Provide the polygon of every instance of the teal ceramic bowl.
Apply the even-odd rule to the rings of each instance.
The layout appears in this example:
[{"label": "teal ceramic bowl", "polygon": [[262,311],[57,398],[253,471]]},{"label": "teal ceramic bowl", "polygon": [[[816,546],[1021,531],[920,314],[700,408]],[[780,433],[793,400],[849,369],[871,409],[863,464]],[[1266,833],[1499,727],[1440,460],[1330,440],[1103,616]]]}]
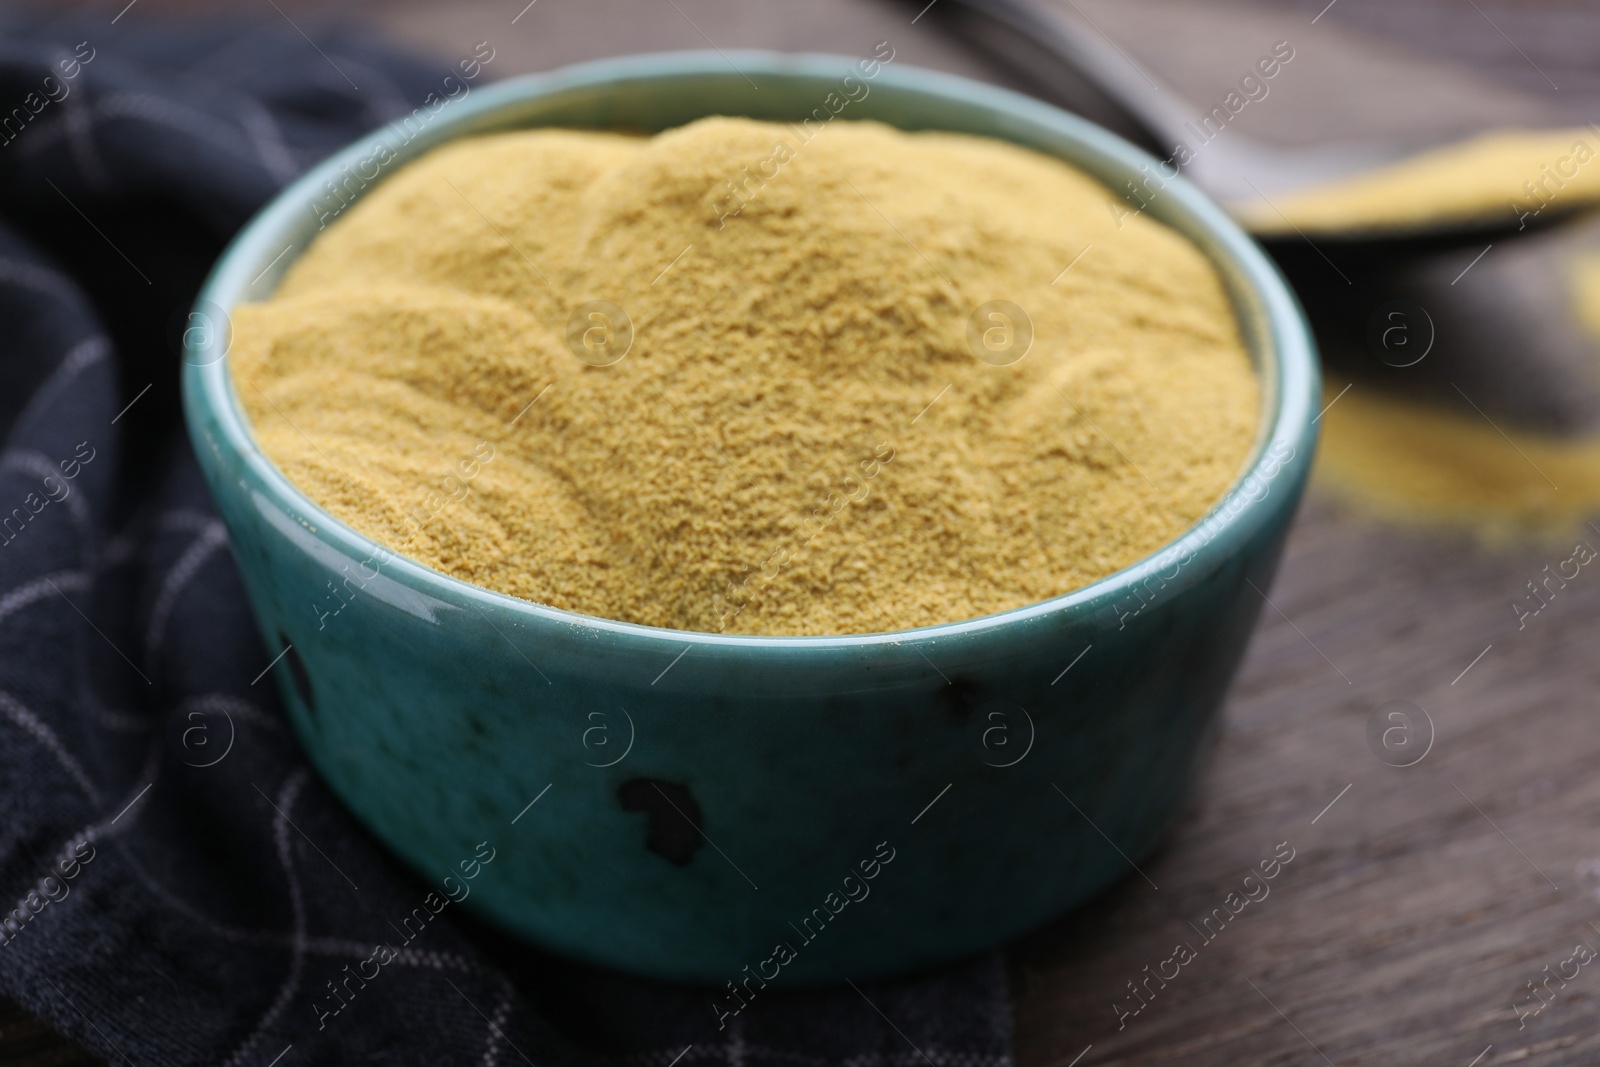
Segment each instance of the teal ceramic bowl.
[{"label": "teal ceramic bowl", "polygon": [[[768,982],[818,983],[893,973],[990,948],[1046,921],[1128,876],[1171,826],[1217,729],[1220,704],[1263,600],[1287,530],[1310,466],[1318,385],[1315,353],[1299,308],[1272,264],[1219,209],[1183,181],[1170,182],[1147,210],[1191,239],[1221,270],[1265,389],[1260,436],[1236,483],[1205,520],[1151,557],[1071,594],[999,614],[899,632],[831,637],[730,636],[660,629],[569,613],[477,588],[390,553],[308,500],[258,449],[228,376],[226,311],[270,295],[287,266],[316,236],[327,185],[389,150],[381,175],[445,141],[491,131],[545,125],[659,131],[714,113],[799,121],[845,85],[856,98],[840,117],[993,136],[1064,158],[1118,190],[1154,160],[1100,128],[1020,95],[890,62],[869,76],[849,57],[693,53],[605,61],[479,88],[439,109],[408,143],[391,126],[347,148],[291,185],[247,226],[217,264],[200,298],[186,354],[184,397],[189,428],[271,654],[289,648],[272,669],[305,752],[348,809],[428,880],[467,891],[466,908],[548,950],[622,970],[719,986],[728,1011]],[[347,607],[324,621],[330,583],[346,591]]]}]

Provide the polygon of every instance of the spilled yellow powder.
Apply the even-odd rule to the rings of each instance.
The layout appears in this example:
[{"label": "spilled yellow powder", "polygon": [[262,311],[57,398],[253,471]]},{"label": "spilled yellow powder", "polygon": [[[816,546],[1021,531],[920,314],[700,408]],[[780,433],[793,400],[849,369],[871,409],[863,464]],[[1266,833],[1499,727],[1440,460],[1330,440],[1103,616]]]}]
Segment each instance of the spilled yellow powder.
[{"label": "spilled yellow powder", "polygon": [[1501,424],[1498,429],[1474,411],[1460,414],[1385,396],[1358,383],[1323,416],[1315,480],[1370,514],[1402,523],[1446,525],[1468,529],[1491,541],[1541,536],[1564,537],[1600,513],[1600,437],[1562,438],[1533,434]]},{"label": "spilled yellow powder", "polygon": [[[230,368],[261,447],[301,489],[351,526],[439,570],[485,587],[586,614],[687,630],[799,635],[882,631],[975,617],[1062,594],[1140,559],[1201,518],[1239,472],[1254,439],[1260,392],[1215,269],[1180,235],[1144,217],[1113,220],[1104,188],[1066,164],[1001,142],[842,121],[811,135],[792,127],[716,117],[647,139],[550,129],[458,141],[410,165],[344,212],[295,265],[272,301],[236,310]],[[969,346],[969,318],[991,300],[1019,305],[1031,322],[1032,344],[1016,363],[1021,320],[982,318]],[[615,311],[582,308],[597,300],[623,308],[634,336],[618,362],[626,331]]]},{"label": "spilled yellow powder", "polygon": [[1565,265],[1565,273],[1568,279],[1568,301],[1575,321],[1595,339],[1600,342],[1600,253],[1582,252],[1569,257]]},{"label": "spilled yellow powder", "polygon": [[[1359,382],[1346,391],[1335,383],[1325,383],[1325,394],[1339,398],[1324,414],[1315,476],[1319,487],[1329,489],[1372,516],[1408,524],[1443,525],[1467,529],[1489,542],[1534,539],[1565,539],[1600,514],[1600,435],[1561,436],[1533,433],[1502,422],[1492,423],[1479,411],[1454,412],[1381,394]],[[1600,338],[1600,256],[1586,252],[1569,256],[1564,263],[1569,316],[1594,338]]]},{"label": "spilled yellow powder", "polygon": [[1326,233],[1371,233],[1480,222],[1515,225],[1600,201],[1600,167],[1595,130],[1580,128],[1541,131],[1509,130],[1492,132],[1461,143],[1427,151],[1373,171],[1260,203],[1236,205],[1232,211],[1250,231],[1265,236]]}]

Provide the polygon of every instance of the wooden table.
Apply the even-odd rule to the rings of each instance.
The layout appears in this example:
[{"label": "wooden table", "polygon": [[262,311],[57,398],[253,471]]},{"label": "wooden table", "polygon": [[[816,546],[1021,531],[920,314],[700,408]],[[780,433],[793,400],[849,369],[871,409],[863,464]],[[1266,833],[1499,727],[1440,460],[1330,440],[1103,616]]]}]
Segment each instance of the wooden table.
[{"label": "wooden table", "polygon": [[[1543,567],[1571,555],[1571,544],[1485,550],[1464,536],[1396,528],[1349,513],[1314,485],[1226,711],[1226,728],[1192,809],[1162,852],[1088,907],[1013,947],[1017,1061],[1026,1067],[1156,1064],[1561,1064],[1600,1063],[1600,963],[1579,965],[1575,946],[1600,947],[1600,731],[1593,728],[1600,631],[1600,569],[1585,569],[1521,631],[1510,604]],[[904,60],[1010,84],[1017,80],[968,52],[931,17],[911,26],[912,7],[871,0],[752,5],[713,0],[647,7],[608,3],[541,5],[512,28],[513,3],[358,7],[396,34],[440,51],[483,38],[495,42],[499,75],[643,48],[705,47],[756,46],[860,52],[888,38]],[[1471,8],[1419,2],[1430,48],[1460,53],[1525,83],[1532,79],[1521,60]],[[91,1062],[8,1007],[0,1008],[0,1063],[37,1065]],[[1416,745],[1432,742],[1418,763],[1392,767],[1369,741],[1369,721],[1410,700]],[[1535,52],[1540,65],[1582,89],[1596,81],[1581,56]],[[1394,16],[1370,0],[1346,0],[1327,17],[1393,28]],[[1293,851],[1271,882],[1246,879],[1261,863]],[[1292,5],[1314,16],[1322,2]],[[1491,8],[1501,29],[1514,17]]]},{"label": "wooden table", "polygon": [[[1466,543],[1399,531],[1343,514],[1314,492],[1298,526],[1227,711],[1227,727],[1194,809],[1161,856],[1143,867],[1159,891],[1135,874],[1089,908],[1015,947],[1016,1030],[1021,1064],[1066,1064],[1092,1043],[1081,1064],[1383,1062],[1466,1066],[1492,1044],[1482,1063],[1577,1064],[1599,1061],[1600,968],[1565,966],[1578,976],[1536,1000],[1527,985],[1555,972],[1581,942],[1600,949],[1600,845],[1592,831],[1600,811],[1600,732],[1593,728],[1600,576],[1583,573],[1520,632],[1510,604],[1525,582],[1570,551],[1526,549],[1489,554]],[[1390,767],[1369,748],[1367,726],[1376,709],[1395,699],[1413,701],[1432,720],[1432,748],[1414,766]],[[1208,943],[1194,928],[1285,840],[1295,854],[1259,901],[1246,903]],[[1197,956],[1120,1027],[1117,1009],[1137,1007],[1126,985],[1159,967],[1181,941],[1195,946]]]}]

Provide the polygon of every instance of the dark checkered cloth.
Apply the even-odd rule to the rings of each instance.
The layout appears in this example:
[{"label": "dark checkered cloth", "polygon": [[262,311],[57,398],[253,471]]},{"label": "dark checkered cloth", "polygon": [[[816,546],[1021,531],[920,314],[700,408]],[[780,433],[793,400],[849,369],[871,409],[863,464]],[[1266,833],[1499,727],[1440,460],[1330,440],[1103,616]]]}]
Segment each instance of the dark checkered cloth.
[{"label": "dark checkered cloth", "polygon": [[358,134],[418,105],[451,68],[397,56],[353,34],[314,29],[315,46],[286,23],[149,28],[149,17],[49,23],[0,14],[0,588],[0,991],[110,1063],[243,1065],[503,1063],[861,1067],[1010,1067],[1010,1026],[1003,972],[996,958],[897,982],[766,996],[719,1032],[710,991],[645,982],[552,960],[447,909],[323,1026],[329,986],[397,936],[384,917],[406,915],[433,889],[396,864],[317,781],[287,727],[228,547],[182,430],[177,385],[186,307],[228,235],[301,169]]}]

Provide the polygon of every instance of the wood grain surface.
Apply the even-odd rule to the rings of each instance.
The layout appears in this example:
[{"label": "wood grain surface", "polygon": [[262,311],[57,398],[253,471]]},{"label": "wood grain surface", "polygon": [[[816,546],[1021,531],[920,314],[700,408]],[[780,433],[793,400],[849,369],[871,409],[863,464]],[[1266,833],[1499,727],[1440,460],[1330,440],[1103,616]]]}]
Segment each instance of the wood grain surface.
[{"label": "wood grain surface", "polygon": [[[1159,890],[1135,874],[1090,907],[1014,947],[1018,1062],[1064,1066],[1091,1044],[1080,1064],[1468,1064],[1492,1045],[1481,1063],[1575,1064],[1600,1062],[1600,1034],[1594,1026],[1600,967],[1563,965],[1581,941],[1600,949],[1600,777],[1600,731],[1594,730],[1600,567],[1585,568],[1520,630],[1511,603],[1543,569],[1571,556],[1570,547],[1484,551],[1467,542],[1387,528],[1345,513],[1315,492],[1302,515],[1226,713],[1226,730],[1190,816],[1145,871]],[[1390,766],[1368,744],[1368,721],[1394,700],[1409,700],[1426,712],[1411,740],[1432,747],[1411,767]],[[1196,954],[1171,981],[1141,986],[1148,1004],[1129,993],[1186,942]],[[1244,878],[1283,841],[1295,857],[1264,890]],[[1196,930],[1234,892],[1238,914]],[[1578,976],[1532,992],[1549,969]]]},{"label": "wood grain surface", "polygon": [[[1012,952],[1017,1058],[1022,1067],[1170,1064],[1574,1065],[1600,1063],[1600,960],[1580,965],[1580,943],[1600,950],[1600,734],[1594,717],[1600,668],[1600,561],[1584,567],[1521,627],[1511,604],[1573,551],[1571,544],[1484,547],[1461,535],[1396,527],[1362,517],[1313,486],[1225,713],[1225,732],[1192,807],[1163,850],[1087,907],[1014,945]],[[890,38],[907,61],[1016,85],[1021,76],[967,49],[934,15],[910,24],[920,4],[841,0],[802,5],[705,0],[574,5],[547,0],[513,28],[509,21],[523,2],[343,6],[417,46],[449,51],[458,43],[487,37],[500,49],[500,74],[647,48],[754,46],[857,52]],[[1570,4],[1338,1],[1325,16],[1438,57],[1466,58],[1478,74],[1539,93],[1545,75],[1570,88],[1569,109],[1600,94],[1594,16]],[[0,1064],[34,1065],[96,1062],[0,1003]],[[1407,712],[1410,732],[1381,737],[1395,709]],[[1279,4],[1309,21],[1327,1]],[[1427,753],[1410,766],[1394,766],[1395,750]],[[174,4],[145,0],[140,13],[155,16]]]}]

